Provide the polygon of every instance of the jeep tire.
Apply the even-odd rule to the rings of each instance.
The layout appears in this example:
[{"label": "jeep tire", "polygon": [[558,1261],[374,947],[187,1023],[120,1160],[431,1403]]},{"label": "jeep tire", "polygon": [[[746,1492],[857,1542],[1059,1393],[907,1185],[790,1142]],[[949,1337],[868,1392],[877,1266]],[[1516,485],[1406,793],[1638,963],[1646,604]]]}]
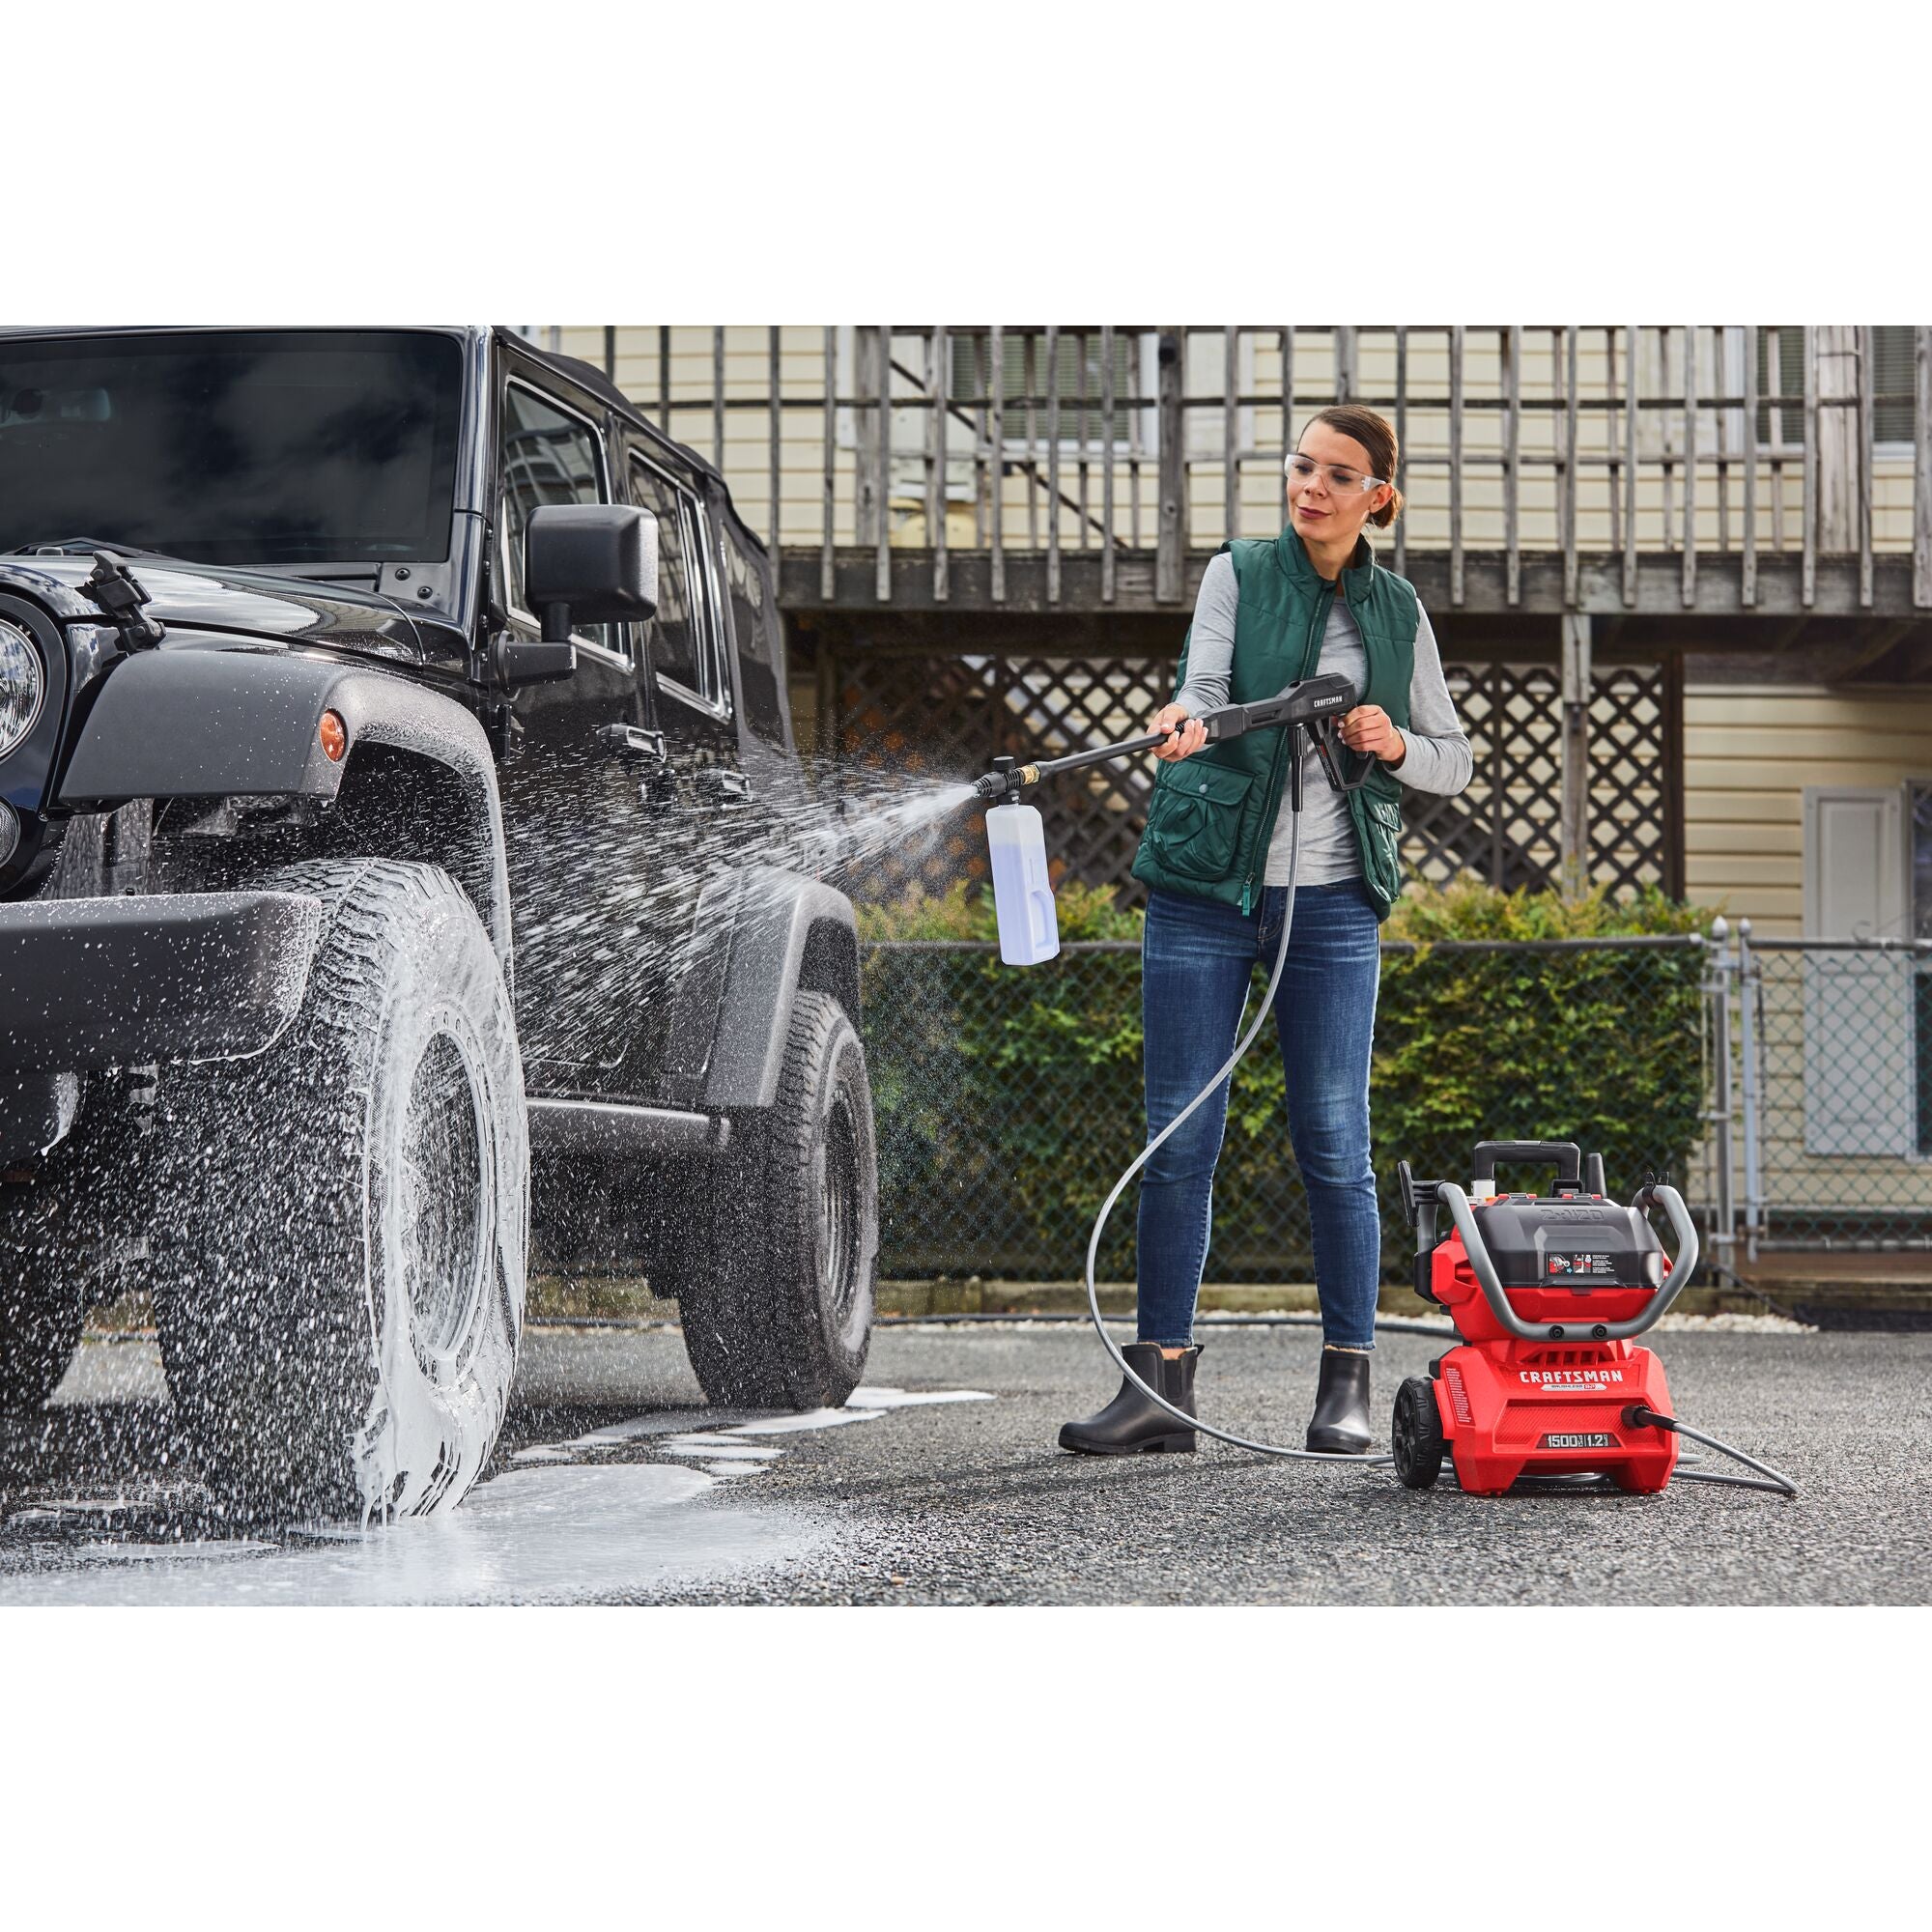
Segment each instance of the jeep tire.
[{"label": "jeep tire", "polygon": [[680,1312],[691,1363],[710,1402],[737,1406],[803,1409],[842,1405],[861,1379],[869,1349],[879,1236],[877,1166],[870,1092],[862,1042],[842,1005],[824,993],[801,990],[794,999],[776,1103],[769,1111],[736,1120],[733,1144],[712,1178],[708,1253],[690,1253],[680,1273]]},{"label": "jeep tire", "polygon": [[266,888],[321,897],[324,921],[302,1005],[289,1031],[259,1060],[185,1069],[162,1081],[160,1102],[168,1169],[156,1221],[156,1322],[171,1390],[213,1489],[255,1514],[367,1520],[453,1507],[484,1468],[504,1415],[522,1328],[528,1220],[528,1151],[522,1069],[510,1000],[497,954],[471,904],[446,874],[432,866],[378,860],[305,863],[266,876]]}]

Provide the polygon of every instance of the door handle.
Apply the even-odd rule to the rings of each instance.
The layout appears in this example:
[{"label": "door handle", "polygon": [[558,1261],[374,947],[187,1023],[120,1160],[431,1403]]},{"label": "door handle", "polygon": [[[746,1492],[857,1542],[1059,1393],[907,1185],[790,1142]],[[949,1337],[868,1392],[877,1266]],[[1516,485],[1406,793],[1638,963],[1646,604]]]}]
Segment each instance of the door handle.
[{"label": "door handle", "polygon": [[698,776],[705,786],[721,800],[748,801],[753,797],[753,783],[746,774],[730,769],[714,766],[702,767]]},{"label": "door handle", "polygon": [[597,727],[594,736],[612,751],[644,754],[661,763],[668,760],[667,741],[663,732],[624,724],[612,724]]}]

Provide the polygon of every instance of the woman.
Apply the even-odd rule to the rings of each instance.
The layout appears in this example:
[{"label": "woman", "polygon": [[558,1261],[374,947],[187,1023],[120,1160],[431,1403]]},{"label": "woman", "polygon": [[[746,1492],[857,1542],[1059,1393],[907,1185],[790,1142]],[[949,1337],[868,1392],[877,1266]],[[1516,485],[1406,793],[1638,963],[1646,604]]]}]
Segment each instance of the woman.
[{"label": "woman", "polygon": [[[1275,1008],[1293,1144],[1307,1193],[1324,1340],[1308,1448],[1356,1454],[1370,1447],[1369,1373],[1379,1273],[1379,1220],[1370,1155],[1368,1081],[1378,974],[1378,928],[1400,889],[1400,789],[1453,795],[1469,781],[1472,758],[1442,675],[1434,635],[1411,586],[1376,563],[1363,526],[1388,528],[1401,509],[1395,434],[1368,408],[1338,405],[1313,416],[1286,463],[1288,525],[1276,539],[1232,541],[1208,563],[1181,660],[1179,691],[1151,726],[1169,733],[1134,873],[1151,887],[1144,940],[1145,1068],[1150,1140],[1179,1114],[1230,1055],[1255,965],[1272,968],[1282,936],[1291,844],[1284,733],[1274,728],[1208,748],[1199,715],[1224,702],[1252,702],[1317,671],[1346,674],[1363,699],[1343,718],[1343,742],[1377,760],[1358,793],[1335,794],[1305,740],[1297,898]],[[1210,1236],[1212,1178],[1222,1142],[1230,1089],[1227,1081],[1151,1159],[1142,1177],[1138,1227],[1138,1341],[1123,1351],[1137,1376],[1193,1415],[1193,1316]],[[1062,1427],[1061,1447],[1093,1455],[1194,1449],[1196,1436],[1127,1381],[1098,1414]]]}]

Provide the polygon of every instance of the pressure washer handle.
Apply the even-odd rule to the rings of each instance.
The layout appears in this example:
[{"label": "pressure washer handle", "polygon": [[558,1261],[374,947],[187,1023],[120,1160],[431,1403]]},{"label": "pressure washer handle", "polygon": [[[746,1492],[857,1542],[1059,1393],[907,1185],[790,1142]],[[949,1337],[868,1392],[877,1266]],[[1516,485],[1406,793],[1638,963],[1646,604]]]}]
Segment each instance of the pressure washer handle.
[{"label": "pressure washer handle", "polygon": [[1454,1181],[1435,1182],[1436,1201],[1447,1207],[1484,1297],[1500,1323],[1519,1340],[1540,1342],[1553,1339],[1551,1327],[1561,1327],[1567,1340],[1574,1329],[1576,1339],[1625,1341],[1644,1332],[1660,1320],[1690,1281],[1699,1261],[1700,1247],[1695,1226],[1678,1191],[1661,1183],[1649,1191],[1655,1203],[1664,1207],[1680,1244],[1664,1286],[1653,1296],[1643,1313],[1629,1321],[1611,1323],[1531,1323],[1521,1320],[1511,1303],[1481,1233],[1466,1192]]},{"label": "pressure washer handle", "polygon": [[1581,1186],[1582,1177],[1582,1155],[1578,1144],[1573,1141],[1485,1141],[1479,1142],[1474,1151],[1471,1169],[1472,1178],[1479,1182],[1493,1182],[1499,1164],[1555,1164],[1559,1185]]}]

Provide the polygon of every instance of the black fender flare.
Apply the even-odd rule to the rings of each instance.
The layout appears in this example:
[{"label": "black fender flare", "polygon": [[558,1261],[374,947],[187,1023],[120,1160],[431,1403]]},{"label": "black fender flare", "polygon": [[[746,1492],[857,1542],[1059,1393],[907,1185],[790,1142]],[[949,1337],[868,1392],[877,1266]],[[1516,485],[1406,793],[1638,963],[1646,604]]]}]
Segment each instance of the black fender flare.
[{"label": "black fender flare", "polygon": [[690,1067],[689,1048],[699,1039],[708,1048],[697,1100],[707,1112],[771,1107],[776,1102],[796,995],[801,988],[826,992],[838,999],[857,1028],[861,1017],[856,923],[850,899],[828,885],[773,867],[753,867],[713,889],[734,899],[725,947],[709,949],[710,966],[701,954],[681,989],[673,1019],[672,1058]]},{"label": "black fender flare", "polygon": [[[55,796],[70,809],[110,809],[132,800],[205,797],[297,797],[334,802],[360,749],[384,747],[441,767],[455,782],[465,823],[439,829],[465,849],[459,871],[508,975],[511,962],[511,920],[503,826],[494,754],[477,716],[457,698],[404,677],[356,664],[274,650],[162,646],[118,664],[105,681],[67,759]],[[346,726],[348,753],[340,762],[327,756],[319,734],[323,714],[333,710]]]}]

